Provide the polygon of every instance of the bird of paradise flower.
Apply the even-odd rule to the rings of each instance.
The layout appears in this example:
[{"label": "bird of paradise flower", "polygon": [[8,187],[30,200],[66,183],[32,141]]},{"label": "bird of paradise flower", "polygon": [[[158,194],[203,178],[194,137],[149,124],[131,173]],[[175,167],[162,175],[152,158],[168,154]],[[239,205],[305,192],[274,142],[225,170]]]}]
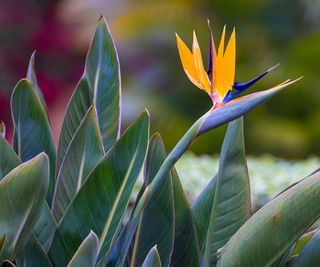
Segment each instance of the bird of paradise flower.
[{"label": "bird of paradise flower", "polygon": [[[234,27],[226,48],[225,47],[226,26],[224,26],[218,49],[217,51],[216,49],[212,32],[209,21],[208,24],[210,34],[209,66],[206,72],[203,62],[200,47],[194,30],[193,33],[193,37],[192,52],[177,34],[176,35],[178,48],[183,68],[187,76],[194,85],[208,93],[213,103],[213,108],[221,106],[233,99],[251,86],[280,64],[276,65],[249,81],[244,83],[238,82],[234,82],[236,58],[236,32]],[[290,79],[277,85],[274,88],[281,86],[282,87],[286,86],[296,81],[290,81]]]}]

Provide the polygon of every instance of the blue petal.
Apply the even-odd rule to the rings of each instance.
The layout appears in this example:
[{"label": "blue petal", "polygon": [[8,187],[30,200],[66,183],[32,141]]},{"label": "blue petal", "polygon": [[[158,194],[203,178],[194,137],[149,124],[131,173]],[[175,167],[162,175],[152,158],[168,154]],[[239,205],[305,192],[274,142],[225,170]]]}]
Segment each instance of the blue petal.
[{"label": "blue petal", "polygon": [[245,83],[237,82],[236,81],[232,87],[237,92],[232,93],[232,89],[228,91],[228,92],[225,97],[224,96],[223,102],[227,102],[231,100],[235,97],[237,96],[247,89],[263,77],[270,72],[280,64],[278,64],[276,65],[264,72],[253,79]]},{"label": "blue petal", "polygon": [[242,91],[250,87],[251,86],[263,77],[270,72],[280,64],[278,64],[276,65],[259,75],[253,79],[245,83],[237,82],[234,83],[233,88],[234,89],[238,91]]}]

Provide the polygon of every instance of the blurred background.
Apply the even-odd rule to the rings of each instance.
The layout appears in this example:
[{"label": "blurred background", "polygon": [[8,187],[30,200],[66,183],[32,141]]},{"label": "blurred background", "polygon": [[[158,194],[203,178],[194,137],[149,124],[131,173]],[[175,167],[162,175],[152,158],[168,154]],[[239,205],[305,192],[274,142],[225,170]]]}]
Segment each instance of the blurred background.
[{"label": "blurred background", "polygon": [[[57,141],[65,108],[73,90],[82,73],[86,54],[97,20],[101,13],[105,16],[111,28],[117,47],[121,63],[123,99],[123,128],[130,123],[146,106],[151,114],[152,131],[158,130],[162,135],[169,151],[195,120],[210,108],[211,102],[207,95],[192,85],[183,72],[176,47],[175,31],[191,46],[192,30],[196,30],[204,58],[207,56],[208,44],[207,19],[210,19],[215,35],[220,35],[223,25],[227,25],[229,35],[234,25],[237,30],[237,58],[236,81],[246,81],[277,63],[282,63],[277,69],[251,88],[248,93],[269,88],[289,78],[305,77],[301,81],[282,92],[266,104],[245,116],[246,154],[254,155],[269,154],[288,159],[304,159],[313,155],[320,156],[320,48],[320,0],[241,0],[219,0],[215,1],[205,0],[162,0],[156,1],[142,0],[0,0],[0,117],[10,129],[11,121],[9,110],[10,94],[19,79],[25,77],[29,58],[32,52],[36,50],[36,67],[39,83],[44,93],[48,106],[53,130]],[[220,128],[205,135],[195,142],[190,150],[197,154],[210,154],[219,153],[226,127]]]}]

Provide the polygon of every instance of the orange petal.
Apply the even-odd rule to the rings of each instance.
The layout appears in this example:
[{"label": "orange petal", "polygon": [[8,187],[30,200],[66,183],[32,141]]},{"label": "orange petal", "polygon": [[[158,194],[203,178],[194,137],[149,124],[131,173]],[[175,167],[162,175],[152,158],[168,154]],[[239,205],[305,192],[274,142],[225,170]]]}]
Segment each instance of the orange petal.
[{"label": "orange petal", "polygon": [[224,97],[230,89],[231,89],[234,82],[235,72],[236,47],[236,35],[235,30],[234,28],[230,38],[223,57],[222,70],[223,75],[223,79],[219,92],[219,96]]},{"label": "orange petal", "polygon": [[193,46],[192,46],[194,61],[195,67],[197,71],[200,83],[202,84],[203,88],[206,92],[210,94],[211,90],[211,85],[207,74],[204,68],[202,59],[201,52],[197,39],[195,32],[194,30],[193,35]]},{"label": "orange petal", "polygon": [[183,68],[186,74],[193,84],[202,89],[203,89],[200,83],[200,81],[194,62],[194,58],[190,50],[178,35],[179,34],[176,34],[177,44],[179,53]]},{"label": "orange petal", "polygon": [[224,44],[225,38],[226,26],[224,26],[222,33],[221,39],[219,45],[218,51],[215,63],[214,74],[214,86],[217,91],[218,95],[221,96],[220,94],[221,88],[223,85],[224,76],[223,75],[223,64]]}]

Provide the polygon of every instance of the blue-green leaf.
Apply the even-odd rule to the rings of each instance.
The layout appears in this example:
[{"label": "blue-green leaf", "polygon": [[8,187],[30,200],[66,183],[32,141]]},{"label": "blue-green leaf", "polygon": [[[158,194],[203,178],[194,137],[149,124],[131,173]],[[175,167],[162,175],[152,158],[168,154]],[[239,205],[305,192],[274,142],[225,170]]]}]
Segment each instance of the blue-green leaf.
[{"label": "blue-green leaf", "polygon": [[192,212],[196,227],[200,250],[202,250],[210,221],[211,213],[207,211],[211,211],[216,188],[217,179],[217,175],[215,175],[209,182],[206,186],[202,191],[195,201],[192,206]]},{"label": "blue-green leaf", "polygon": [[117,142],[97,165],[85,181],[78,193],[68,208],[57,229],[49,251],[49,256],[55,266],[65,266],[70,260],[78,248],[84,238],[89,234],[90,230],[94,231],[99,237],[99,243],[100,255],[104,255],[109,248],[112,239],[127,206],[134,185],[143,164],[147,148],[149,133],[149,117],[147,112],[144,112],[127,130]]},{"label": "blue-green leaf", "polygon": [[120,70],[117,52],[109,29],[105,20],[102,16],[98,22],[96,30],[88,52],[84,72],[72,96],[67,108],[62,127],[59,143],[57,161],[57,170],[59,170],[65,154],[72,139],[87,111],[92,104],[96,107],[98,115],[99,125],[105,150],[106,151],[111,147],[118,138],[120,127],[120,89],[121,85],[120,78]]},{"label": "blue-green leaf", "polygon": [[174,168],[172,171],[172,177],[174,197],[175,223],[174,245],[173,252],[171,257],[170,266],[177,266],[175,267],[184,266],[200,266],[200,252],[196,230],[192,215],[191,210],[184,192],[180,181],[177,173]]},{"label": "blue-green leaf", "polygon": [[155,246],[151,248],[146,257],[141,266],[144,267],[162,267],[161,261],[159,253],[157,249],[157,248],[156,244]]},{"label": "blue-green leaf", "polygon": [[319,195],[320,193],[320,172],[317,172],[298,183],[270,201],[253,215],[233,236],[222,250],[220,258],[218,262],[218,266],[229,267],[243,267],[272,266],[295,241],[320,217]]},{"label": "blue-green leaf", "polygon": [[48,155],[50,163],[50,180],[47,200],[50,206],[53,193],[55,181],[55,163],[56,153],[50,126],[45,112],[31,84],[28,79],[22,79],[17,84],[12,94],[11,101],[11,107],[14,126],[13,146],[20,159],[24,162],[29,160],[44,151]]},{"label": "blue-green leaf", "polygon": [[[130,259],[130,266],[141,266],[150,249],[157,244],[157,245],[161,260],[166,267],[169,264],[173,248],[174,236],[174,210],[172,180],[170,172],[159,186],[153,191],[147,204],[140,218],[139,225],[136,232],[134,241],[132,245],[132,251]],[[146,174],[145,181],[151,181],[154,174],[161,165],[165,157],[165,151],[162,140],[159,134],[155,134],[150,141],[147,160],[146,163]]]},{"label": "blue-green leaf", "polygon": [[44,251],[48,251],[50,243],[51,243],[54,233],[55,230],[57,226],[56,222],[49,208],[47,203],[45,202],[42,207],[41,210],[40,215],[34,227],[34,234],[37,239],[40,243],[44,250]]},{"label": "blue-green leaf", "polygon": [[39,100],[42,105],[44,110],[47,112],[47,108],[45,100],[41,90],[39,86],[37,81],[36,74],[34,67],[35,61],[35,51],[34,51],[31,56],[29,62],[27,74],[27,78],[30,82],[31,83],[36,94]]},{"label": "blue-green leaf", "polygon": [[57,177],[57,181],[53,200],[52,209],[55,219],[59,222],[67,208],[81,187],[88,175],[104,155],[104,150],[99,128],[97,114],[94,106],[91,106],[71,141],[60,169]]},{"label": "blue-green leaf", "polygon": [[28,241],[22,252],[20,253],[16,259],[17,267],[52,267],[51,263],[43,248],[37,239],[33,234]]},{"label": "blue-green leaf", "polygon": [[2,134],[0,134],[0,180],[9,172],[20,164],[20,160],[18,158],[16,154],[11,147]]},{"label": "blue-green leaf", "polygon": [[6,259],[13,260],[17,254],[21,251],[33,233],[33,228],[39,217],[41,208],[45,201],[45,197],[47,193],[49,180],[49,166],[48,157],[43,153],[33,159],[17,167],[7,174],[0,182],[0,237],[5,236],[5,240],[0,253],[0,262]]},{"label": "blue-green leaf", "polygon": [[90,231],[88,235],[84,240],[67,266],[68,267],[94,267],[96,264],[97,259],[99,250],[99,240],[97,236],[94,232]]},{"label": "blue-green leaf", "polygon": [[230,123],[224,140],[220,157],[219,168],[217,177],[216,188],[211,210],[211,216],[207,232],[203,260],[206,266],[215,266],[217,259],[217,251],[224,246],[227,242],[234,234],[247,220],[251,214],[250,187],[247,165],[245,155],[243,129],[243,117]]}]

